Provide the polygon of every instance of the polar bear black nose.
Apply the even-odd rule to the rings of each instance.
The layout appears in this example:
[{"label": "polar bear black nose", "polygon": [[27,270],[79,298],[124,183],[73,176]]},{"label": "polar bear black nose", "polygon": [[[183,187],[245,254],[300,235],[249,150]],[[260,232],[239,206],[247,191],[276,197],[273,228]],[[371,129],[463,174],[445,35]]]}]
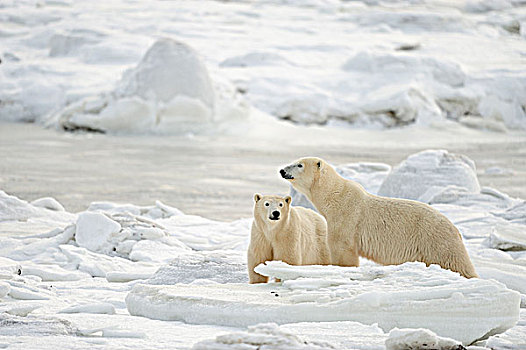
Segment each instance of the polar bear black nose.
[{"label": "polar bear black nose", "polygon": [[280,212],[278,211],[273,211],[272,213],[273,217],[278,218],[279,218],[280,214]]},{"label": "polar bear black nose", "polygon": [[281,169],[280,172],[281,176],[284,177],[286,173],[284,169]]}]

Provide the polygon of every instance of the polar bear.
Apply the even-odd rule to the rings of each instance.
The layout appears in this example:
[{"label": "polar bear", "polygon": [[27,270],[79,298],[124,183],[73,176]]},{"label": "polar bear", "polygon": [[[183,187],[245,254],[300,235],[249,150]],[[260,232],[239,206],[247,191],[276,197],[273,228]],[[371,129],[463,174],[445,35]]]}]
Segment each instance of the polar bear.
[{"label": "polar bear", "polygon": [[465,248],[459,231],[445,216],[427,204],[410,200],[381,197],[367,193],[362,186],[355,182],[341,177],[332,166],[318,158],[302,158],[280,170],[281,176],[289,181],[295,189],[307,196],[321,214],[326,218],[328,227],[328,238],[333,264],[344,266],[359,266],[359,255],[384,265],[399,264],[412,261],[420,261],[428,264],[435,264],[459,273],[467,278],[478,277]]},{"label": "polar bear", "polygon": [[327,238],[327,226],[324,218],[312,210],[300,207],[291,207],[291,196],[282,197],[274,195],[264,196],[255,193],[254,218],[252,226],[250,243],[247,254],[249,279],[250,283],[258,283],[267,282],[268,278],[254,272],[254,268],[261,263],[271,260],[280,260],[292,265],[328,265],[331,261]]}]

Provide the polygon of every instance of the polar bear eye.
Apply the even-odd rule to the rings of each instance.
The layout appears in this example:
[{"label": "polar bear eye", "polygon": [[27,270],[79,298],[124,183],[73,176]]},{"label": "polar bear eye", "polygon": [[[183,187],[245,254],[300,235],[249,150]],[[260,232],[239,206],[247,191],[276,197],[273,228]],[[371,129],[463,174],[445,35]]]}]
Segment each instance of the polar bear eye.
[{"label": "polar bear eye", "polygon": [[302,164],[298,164],[298,168],[302,168],[304,166]]},{"label": "polar bear eye", "polygon": [[283,203],[280,202],[279,205],[279,207],[283,207]]},{"label": "polar bear eye", "polygon": [[265,202],[264,204],[267,208],[269,206],[269,202]]}]

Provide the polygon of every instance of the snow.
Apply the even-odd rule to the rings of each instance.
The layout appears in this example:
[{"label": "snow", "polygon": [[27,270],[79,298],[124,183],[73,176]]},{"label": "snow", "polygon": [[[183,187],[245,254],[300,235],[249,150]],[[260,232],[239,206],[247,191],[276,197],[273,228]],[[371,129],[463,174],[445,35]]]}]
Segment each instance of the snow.
[{"label": "snow", "polygon": [[[249,105],[280,118],[300,123],[375,128],[388,128],[412,124],[430,126],[447,125],[450,120],[475,128],[502,132],[525,128],[524,97],[526,93],[526,78],[523,63],[525,15],[521,1],[341,1],[263,1],[207,2],[201,7],[187,1],[176,4],[156,3],[145,6],[133,6],[121,1],[95,5],[76,1],[10,2],[0,9],[0,15],[6,24],[0,33],[5,42],[2,57],[0,96],[0,120],[35,121],[43,124],[116,133],[198,133],[216,131],[227,119],[235,125],[250,118]],[[234,125],[221,130],[231,132]],[[121,14],[115,21],[114,13]]]},{"label": "snow", "polygon": [[427,349],[456,350],[461,349],[461,344],[454,340],[448,338],[438,337],[432,332],[426,329],[394,329],[389,333],[389,337],[386,341],[386,350]]},{"label": "snow", "polygon": [[[50,123],[57,123],[66,130],[82,129],[118,133],[141,133],[148,132],[181,133],[202,131],[217,126],[213,123],[237,116],[233,109],[238,109],[237,117],[245,117],[246,111],[242,101],[233,96],[227,96],[234,101],[225,100],[223,95],[213,91],[216,89],[228,91],[228,87],[214,86],[206,68],[195,51],[187,45],[172,39],[164,38],[156,41],[148,50],[135,68],[125,71],[121,79],[111,93],[95,97],[89,97],[71,105],[50,117]],[[229,115],[224,115],[224,109],[228,109]]]},{"label": "snow", "polygon": [[[386,349],[388,338],[395,344],[438,344],[446,350],[449,343],[441,338],[451,338],[466,345],[480,338],[498,349],[523,342],[524,313],[520,311],[526,299],[526,253],[523,240],[525,202],[490,188],[466,190],[472,176],[476,179],[474,163],[464,156],[429,150],[413,155],[393,169],[382,163],[349,163],[336,167],[343,176],[354,179],[372,192],[376,191],[395,174],[413,161],[414,174],[432,174],[414,178],[430,184],[441,183],[449,190],[433,198],[432,205],[451,219],[458,227],[480,278],[467,280],[452,272],[416,263],[382,267],[364,259],[360,268],[321,266],[289,266],[280,262],[270,262],[257,268],[259,273],[279,278],[283,282],[260,285],[247,285],[246,256],[251,218],[222,222],[184,213],[159,201],[149,206],[103,202],[93,202],[87,210],[76,214],[41,207],[0,192],[0,231],[3,235],[0,250],[0,310],[6,317],[25,318],[23,344],[32,344],[39,333],[64,331],[61,325],[68,324],[73,333],[100,339],[126,339],[125,344],[151,344],[154,328],[164,329],[163,320],[179,320],[172,327],[177,334],[187,334],[197,327],[208,327],[206,331],[190,336],[177,336],[184,348],[231,348],[239,345],[256,347],[271,341],[261,335],[270,333],[283,349],[293,349],[297,346],[331,346],[335,348]],[[401,196],[413,195],[419,182],[414,187],[402,186]],[[5,328],[7,343],[12,342],[12,328]],[[280,325],[269,328],[254,325],[268,322]],[[396,336],[395,328],[409,328]],[[144,321],[152,328],[143,329]],[[164,338],[169,343],[175,335]],[[297,345],[292,339],[301,339]]]},{"label": "snow", "polygon": [[80,214],[79,215],[76,224],[75,240],[80,247],[83,247],[92,251],[99,251],[106,246],[112,236],[117,234],[121,229],[121,225],[102,214],[96,213],[85,212]]},{"label": "snow", "polygon": [[280,324],[302,322],[356,321],[366,324],[378,323],[379,327],[386,331],[398,326],[409,328],[425,327],[442,336],[454,338],[466,344],[513,327],[519,316],[520,294],[510,290],[498,282],[475,279],[467,280],[454,273],[435,267],[426,268],[423,263],[407,263],[401,266],[348,268],[319,266],[291,266],[281,262],[268,262],[255,268],[259,274],[282,279],[282,284],[253,285],[241,284],[185,285],[165,285],[157,286],[137,284],[126,298],[127,308],[131,314],[164,320],[181,320],[188,323],[225,325],[240,327],[258,323],[273,322]]},{"label": "snow", "polygon": [[205,341],[195,344],[192,349],[197,350],[244,349],[244,350],[265,348],[299,350],[311,350],[336,349],[332,345],[322,342],[311,342],[303,341],[298,337],[293,334],[283,331],[275,324],[270,323],[268,324],[261,324],[256,326],[248,327],[247,331],[232,333],[219,336],[213,341]]},{"label": "snow", "polygon": [[[425,201],[446,215],[459,229],[480,278],[467,281],[448,271],[416,264],[382,267],[362,259],[360,268],[290,267],[274,262],[260,268],[285,282],[254,286],[247,285],[246,257],[251,217],[225,222],[194,215],[190,215],[160,201],[148,202],[139,194],[127,203],[95,202],[69,211],[58,201],[90,190],[82,167],[68,173],[71,156],[99,163],[102,154],[97,144],[86,153],[63,141],[74,152],[57,154],[30,153],[32,143],[47,148],[27,134],[20,138],[25,157],[7,165],[0,182],[0,348],[21,349],[145,348],[216,349],[308,349],[331,348],[373,350],[433,346],[445,349],[485,337],[472,350],[525,348],[526,264],[526,201],[504,193],[493,181],[520,183],[521,171],[519,156],[510,163],[485,161],[478,172],[490,187],[479,185],[476,166],[468,157],[443,150],[430,150],[415,154],[396,167],[370,161],[395,162],[402,158],[400,149],[421,150],[455,144],[458,153],[471,150],[491,139],[512,153],[526,126],[526,72],[524,65],[526,14],[523,0],[369,0],[353,1],[319,0],[202,1],[130,3],[119,0],[97,3],[70,0],[7,1],[1,4],[0,121],[33,122],[58,130],[59,138],[111,139],[116,152],[125,152],[139,166],[151,166],[152,178],[170,163],[179,164],[184,147],[147,164],[134,151],[121,148],[123,138],[158,151],[172,141],[177,146],[188,140],[206,141],[201,148],[217,166],[225,166],[221,148],[207,147],[217,139],[251,157],[264,151],[266,161],[313,150],[327,157],[337,154],[341,176],[355,180],[372,193]],[[267,185],[267,176],[257,167],[253,177],[236,173],[225,184],[247,190],[257,184]],[[366,144],[371,155],[351,164],[343,157]],[[24,169],[23,180],[37,183],[21,191],[8,186],[19,181],[17,169]],[[131,188],[132,184],[117,188],[97,178],[98,186],[115,192]],[[2,141],[2,159],[11,160],[7,141]],[[303,196],[293,192],[295,205],[310,205]],[[74,190],[61,187],[67,175],[74,179]],[[60,176],[48,175],[44,162],[60,170]],[[158,320],[175,316],[203,324]],[[232,196],[225,200],[238,204],[249,202]],[[162,189],[176,186],[166,176]],[[192,207],[210,206],[202,200]],[[199,174],[200,169],[177,178]],[[196,193],[180,201],[195,200]],[[281,155],[284,143],[291,149]],[[133,316],[136,312],[153,318]]]},{"label": "snow", "polygon": [[480,191],[480,186],[477,178],[475,165],[473,161],[466,157],[451,154],[445,150],[427,150],[410,156],[392,171],[387,177],[379,189],[378,194],[382,196],[403,198],[417,200],[432,203],[436,196],[442,194],[450,188],[452,188],[456,191],[461,191],[469,193],[476,193]]}]

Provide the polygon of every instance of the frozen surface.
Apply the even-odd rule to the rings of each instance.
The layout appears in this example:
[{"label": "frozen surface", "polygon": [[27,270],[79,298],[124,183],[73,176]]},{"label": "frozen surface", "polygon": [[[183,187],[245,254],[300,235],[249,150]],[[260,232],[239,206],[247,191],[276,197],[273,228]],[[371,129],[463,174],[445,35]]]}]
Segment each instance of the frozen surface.
[{"label": "frozen surface", "polygon": [[471,127],[496,131],[525,128],[526,73],[524,67],[525,9],[522,1],[446,1],[432,0],[410,1],[240,1],[224,2],[206,1],[197,7],[193,1],[163,2],[131,6],[126,2],[117,0],[106,4],[90,4],[79,1],[10,1],[3,5],[0,12],[4,25],[0,33],[3,40],[0,97],[0,119],[45,122],[47,113],[54,116],[51,121],[65,127],[124,133],[153,132],[199,132],[211,122],[227,117],[237,120],[246,117],[246,107],[236,90],[245,95],[250,104],[279,118],[305,123],[381,128],[411,124],[437,126],[451,120]]},{"label": "frozen surface", "polygon": [[489,335],[501,332],[514,326],[519,317],[520,294],[506,288],[502,284],[492,281],[473,279],[467,280],[452,272],[443,270],[435,266],[427,268],[422,263],[409,263],[399,266],[381,268],[368,266],[357,268],[326,267],[320,266],[294,267],[281,262],[270,262],[256,268],[257,273],[282,279],[283,283],[262,285],[233,284],[152,286],[137,284],[126,298],[127,307],[131,314],[164,320],[181,320],[188,323],[245,326],[258,323],[273,322],[280,324],[298,322],[356,321],[366,324],[377,323],[385,332],[395,327],[413,328],[422,327],[430,329],[441,336],[450,337],[467,344]]},{"label": "frozen surface", "polygon": [[385,343],[386,347],[386,350],[427,349],[454,350],[458,350],[462,349],[460,343],[452,339],[440,337],[426,329],[393,329],[389,334],[389,336]]},{"label": "frozen surface", "polygon": [[444,150],[428,150],[410,156],[392,171],[387,177],[379,189],[378,194],[382,196],[403,198],[423,201],[429,203],[433,202],[434,197],[452,188],[456,191],[461,191],[469,193],[476,193],[480,191],[480,186],[477,178],[475,165],[473,161],[466,157],[452,154]]},{"label": "frozen surface", "polygon": [[246,117],[247,107],[231,88],[230,95],[227,94],[229,86],[217,86],[218,92],[214,92],[214,86],[206,68],[196,52],[186,44],[170,39],[160,39],[153,44],[136,67],[125,72],[113,91],[99,96],[86,98],[67,107],[62,111],[52,114],[48,123],[56,123],[66,130],[83,129],[117,133],[142,133],[146,132],[177,133],[198,132],[214,128],[224,119],[242,119]]}]

